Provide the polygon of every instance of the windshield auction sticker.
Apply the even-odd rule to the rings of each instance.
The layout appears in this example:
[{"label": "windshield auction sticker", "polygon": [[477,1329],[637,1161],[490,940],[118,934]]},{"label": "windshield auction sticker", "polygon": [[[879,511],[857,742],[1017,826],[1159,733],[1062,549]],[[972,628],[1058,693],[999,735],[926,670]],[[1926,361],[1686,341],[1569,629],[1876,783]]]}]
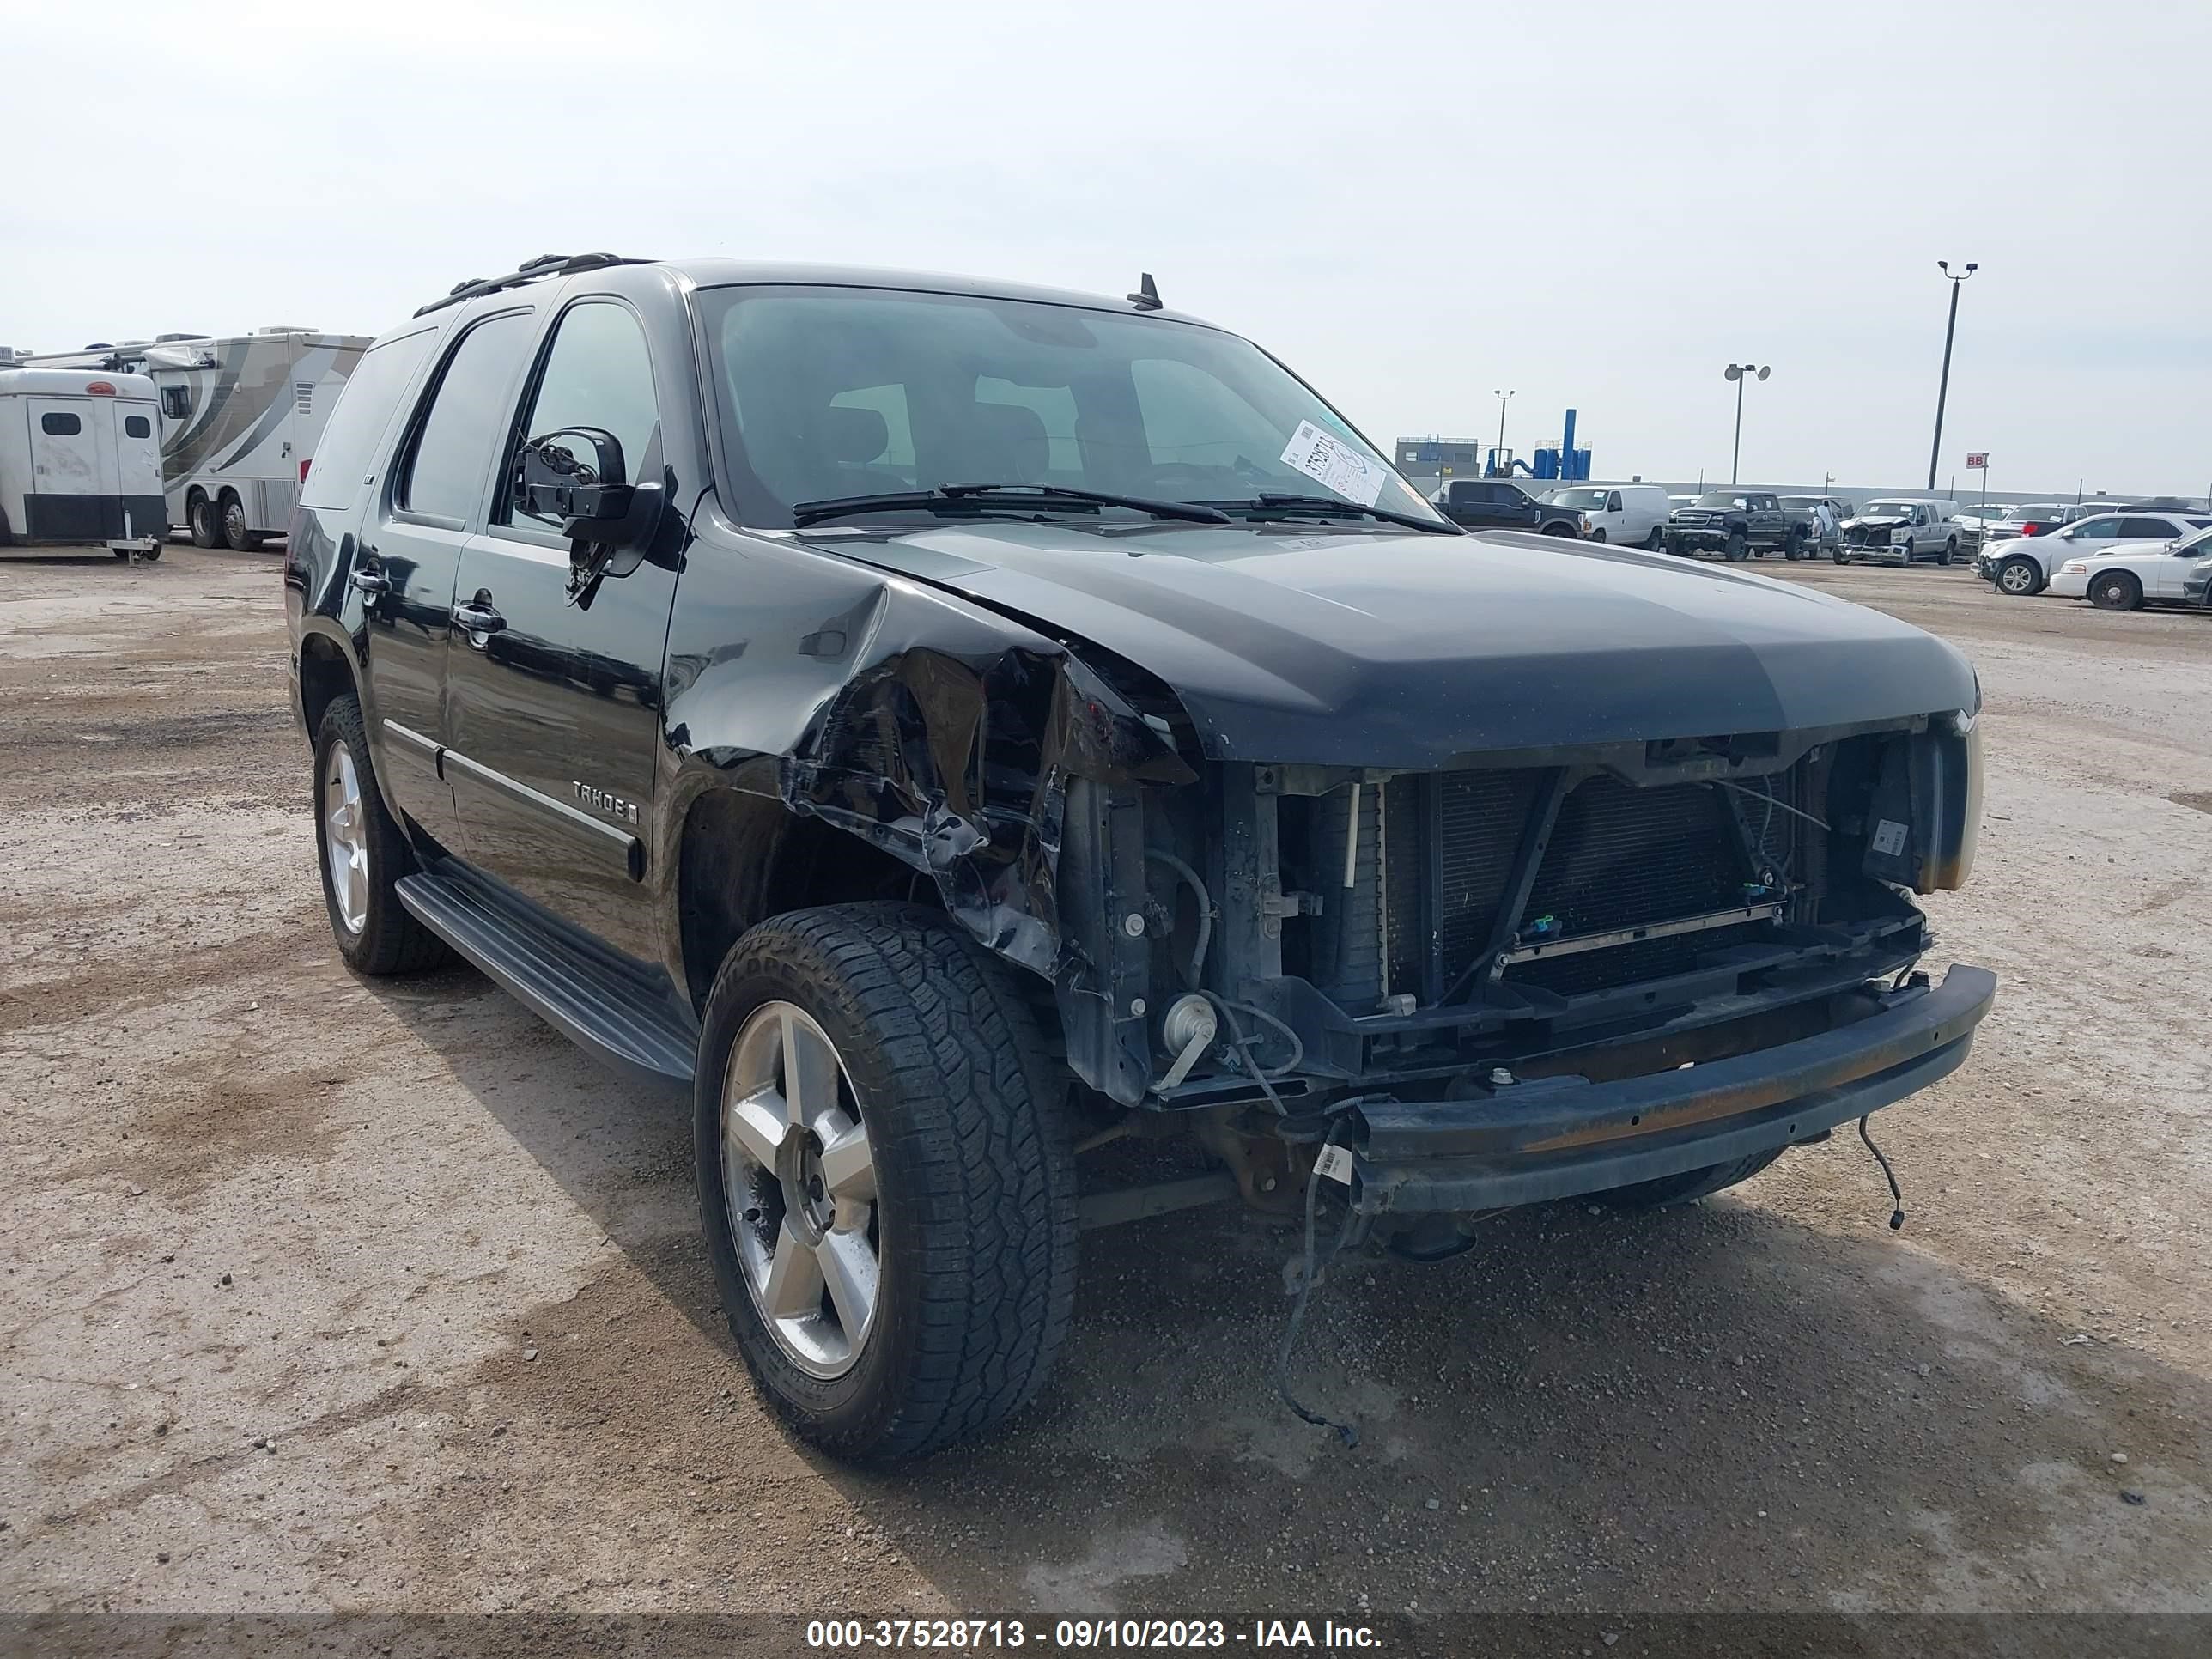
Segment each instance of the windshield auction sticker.
[{"label": "windshield auction sticker", "polygon": [[1363,506],[1373,507],[1378,501],[1389,477],[1386,469],[1352,449],[1338,438],[1307,421],[1302,420],[1279,459],[1321,483],[1334,493]]}]

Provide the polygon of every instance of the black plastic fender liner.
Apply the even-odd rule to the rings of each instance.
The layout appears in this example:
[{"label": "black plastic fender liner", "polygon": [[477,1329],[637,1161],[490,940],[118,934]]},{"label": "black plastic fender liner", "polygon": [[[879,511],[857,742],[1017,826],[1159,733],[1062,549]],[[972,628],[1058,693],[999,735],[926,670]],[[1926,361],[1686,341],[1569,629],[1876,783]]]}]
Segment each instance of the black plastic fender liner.
[{"label": "black plastic fender liner", "polygon": [[1368,1133],[1354,1160],[1356,1203],[1364,1212],[1472,1212],[1570,1197],[1712,1165],[1800,1141],[1908,1097],[1954,1071],[1966,1059],[1976,1028],[1993,1004],[1997,979],[1986,969],[1959,963],[1940,984],[1887,993],[1882,1011],[1844,1027],[1692,1067],[1597,1085],[1577,1077],[1543,1078],[1498,1087],[1486,1100],[1420,1103],[1374,1099],[1358,1108]]}]

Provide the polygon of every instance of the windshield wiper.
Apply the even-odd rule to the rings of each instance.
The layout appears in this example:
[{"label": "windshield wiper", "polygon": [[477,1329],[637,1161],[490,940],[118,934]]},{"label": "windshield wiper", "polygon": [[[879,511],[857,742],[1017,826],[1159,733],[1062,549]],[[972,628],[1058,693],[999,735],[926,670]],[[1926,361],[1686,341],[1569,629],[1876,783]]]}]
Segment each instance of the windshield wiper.
[{"label": "windshield wiper", "polygon": [[971,504],[977,507],[1069,504],[1130,508],[1159,519],[1206,524],[1230,523],[1230,515],[1211,506],[1052,485],[975,483],[943,484],[926,490],[900,491],[795,503],[792,510],[795,527],[800,527],[850,514],[915,510],[935,511]]},{"label": "windshield wiper", "polygon": [[1351,516],[1367,517],[1430,533],[1459,535],[1466,533],[1461,526],[1449,520],[1433,519],[1359,503],[1346,499],[1263,491],[1249,501],[1228,501],[1208,504],[1233,511],[1243,509],[1244,517]]}]

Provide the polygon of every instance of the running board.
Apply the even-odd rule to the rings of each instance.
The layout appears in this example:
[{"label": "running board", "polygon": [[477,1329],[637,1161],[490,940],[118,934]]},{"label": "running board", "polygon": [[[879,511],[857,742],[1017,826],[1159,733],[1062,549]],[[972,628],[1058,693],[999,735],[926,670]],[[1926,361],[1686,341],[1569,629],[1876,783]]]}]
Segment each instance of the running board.
[{"label": "running board", "polygon": [[473,880],[419,872],[399,879],[395,890],[408,911],[526,1007],[606,1063],[644,1081],[690,1086],[695,1077],[696,1026],[659,986],[594,943],[556,930]]}]

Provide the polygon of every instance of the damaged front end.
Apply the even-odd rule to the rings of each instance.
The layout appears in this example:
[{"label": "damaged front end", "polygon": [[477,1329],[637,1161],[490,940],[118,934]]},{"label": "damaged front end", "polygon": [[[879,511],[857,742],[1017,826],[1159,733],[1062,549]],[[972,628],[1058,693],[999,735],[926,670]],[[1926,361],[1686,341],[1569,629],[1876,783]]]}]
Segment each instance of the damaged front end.
[{"label": "damaged front end", "polygon": [[1959,886],[1971,866],[1979,810],[1978,736],[1970,710],[1827,732],[1749,734],[1485,757],[1437,772],[1223,762],[1172,787],[1074,779],[1067,792],[1058,894],[1067,939],[1058,985],[1070,1064],[1092,1089],[1143,1112],[1203,1112],[1209,1136],[1288,1144],[1299,1174],[1324,1139],[1348,1147],[1353,1203],[1368,1216],[1476,1212],[1650,1180],[1809,1139],[1919,1088],[1959,1065],[1995,990],[1990,975],[1962,966],[1936,987],[1910,971],[1929,944],[1926,919],[1908,895]]},{"label": "damaged front end", "polygon": [[[1650,1180],[1814,1139],[1955,1068],[1994,993],[1990,975],[1961,966],[1936,986],[1911,973],[1930,940],[1914,896],[1961,885],[1972,865],[1979,808],[1978,711],[1966,708],[1810,728],[1460,752],[1439,767],[1239,759],[1221,721],[1122,656],[1006,606],[972,610],[925,586],[877,586],[800,654],[823,678],[802,730],[692,751],[723,781],[774,795],[781,818],[832,825],[893,860],[986,946],[1036,976],[1040,1008],[1049,994],[1066,1064],[1104,1125],[1149,1133],[1187,1130],[1222,1157],[1247,1198],[1279,1208],[1296,1196],[1324,1141],[1343,1146],[1353,1206],[1369,1218],[1470,1212]],[[671,703],[686,738],[757,707],[718,693],[711,666]],[[745,901],[751,916],[778,908],[773,890]]]}]

